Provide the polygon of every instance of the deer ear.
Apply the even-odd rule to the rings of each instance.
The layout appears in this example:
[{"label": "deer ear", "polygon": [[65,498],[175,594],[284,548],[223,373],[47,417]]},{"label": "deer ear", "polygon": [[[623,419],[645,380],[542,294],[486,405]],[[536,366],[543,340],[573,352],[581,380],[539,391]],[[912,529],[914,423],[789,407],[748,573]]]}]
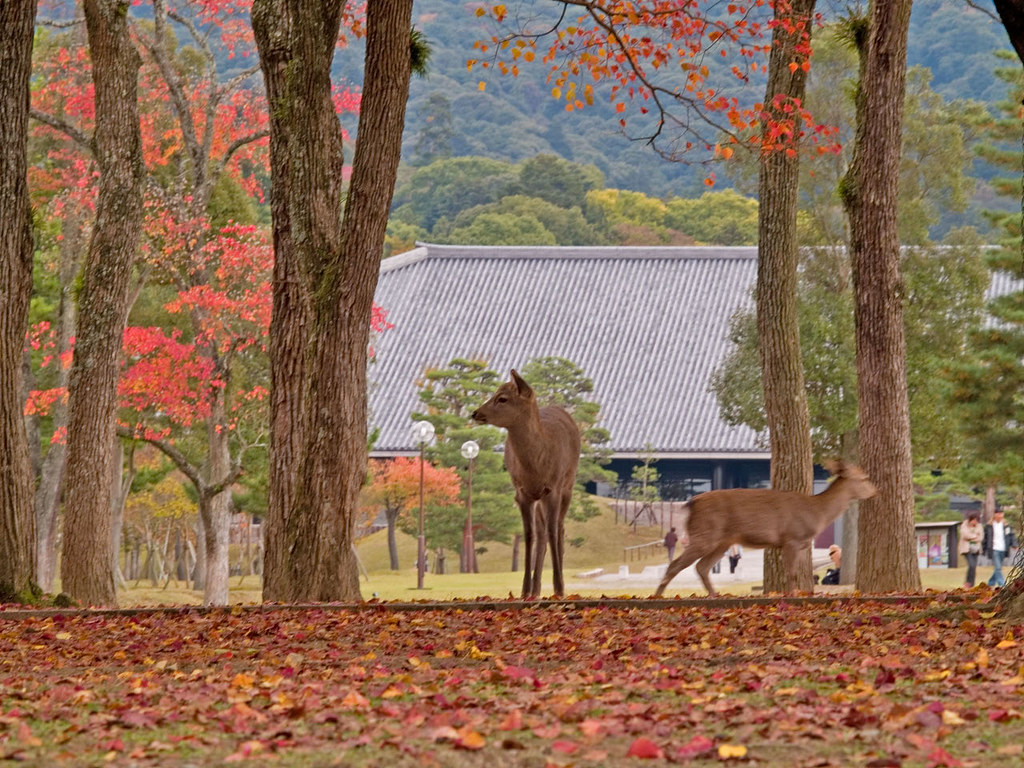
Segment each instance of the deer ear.
[{"label": "deer ear", "polygon": [[822,466],[832,475],[841,475],[843,470],[843,464],[841,461],[834,459],[830,459],[822,462]]},{"label": "deer ear", "polygon": [[533,390],[525,380],[519,375],[515,369],[511,369],[511,378],[517,387],[518,393],[521,397],[528,398],[533,396]]}]

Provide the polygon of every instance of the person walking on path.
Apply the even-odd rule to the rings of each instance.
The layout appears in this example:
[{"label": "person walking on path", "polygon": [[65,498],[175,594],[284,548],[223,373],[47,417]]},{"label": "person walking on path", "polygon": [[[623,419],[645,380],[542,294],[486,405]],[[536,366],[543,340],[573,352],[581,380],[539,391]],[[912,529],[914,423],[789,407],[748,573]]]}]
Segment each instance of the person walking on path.
[{"label": "person walking on path", "polygon": [[976,569],[985,534],[985,530],[979,520],[979,513],[971,512],[961,527],[959,536],[958,553],[963,556],[967,564],[967,572],[964,587],[969,589],[975,587]]},{"label": "person walking on path", "polygon": [[992,559],[993,567],[993,573],[987,582],[990,587],[1000,588],[1005,585],[1005,578],[1002,572],[1002,563],[1010,549],[1016,546],[1016,537],[1012,528],[1004,520],[1002,508],[997,508],[993,516],[992,522],[986,525],[984,530],[983,549],[984,553]]},{"label": "person walking on path", "polygon": [[666,535],[664,539],[664,545],[667,549],[669,563],[674,559],[675,548],[678,542],[678,536],[676,532],[676,528],[672,527]]}]

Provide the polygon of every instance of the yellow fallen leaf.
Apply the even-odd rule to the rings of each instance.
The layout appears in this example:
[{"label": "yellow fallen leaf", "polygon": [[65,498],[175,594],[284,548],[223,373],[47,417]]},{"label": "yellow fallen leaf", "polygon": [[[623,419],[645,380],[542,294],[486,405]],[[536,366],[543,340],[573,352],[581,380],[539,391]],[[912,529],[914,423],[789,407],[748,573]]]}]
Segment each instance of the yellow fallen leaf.
[{"label": "yellow fallen leaf", "polygon": [[741,759],[746,757],[747,753],[747,748],[742,745],[723,744],[719,746],[718,751],[719,759],[725,760],[730,759]]},{"label": "yellow fallen leaf", "polygon": [[950,710],[943,710],[942,715],[942,722],[946,725],[963,725],[967,722],[961,718],[957,712]]}]

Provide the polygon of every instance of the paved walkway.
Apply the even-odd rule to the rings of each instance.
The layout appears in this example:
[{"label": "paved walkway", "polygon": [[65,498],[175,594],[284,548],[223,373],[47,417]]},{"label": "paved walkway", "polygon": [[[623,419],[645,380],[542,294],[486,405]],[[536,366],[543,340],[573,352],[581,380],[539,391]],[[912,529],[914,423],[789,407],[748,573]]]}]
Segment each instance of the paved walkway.
[{"label": "paved walkway", "polygon": [[[566,577],[566,591],[572,595],[574,589],[585,589],[606,588],[641,593],[655,590],[663,577],[668,565],[667,560],[659,562],[651,560],[619,566],[619,572],[608,572],[584,578],[578,573],[568,573]],[[735,574],[730,574],[727,557],[721,560],[719,573],[710,573],[712,584],[724,587],[730,584],[761,584],[763,580],[764,549],[744,549]],[[666,594],[688,594],[695,591],[703,593],[704,589],[694,565],[690,565],[676,576],[666,590]],[[812,562],[817,569],[829,562],[828,552],[824,549],[813,549]]]}]

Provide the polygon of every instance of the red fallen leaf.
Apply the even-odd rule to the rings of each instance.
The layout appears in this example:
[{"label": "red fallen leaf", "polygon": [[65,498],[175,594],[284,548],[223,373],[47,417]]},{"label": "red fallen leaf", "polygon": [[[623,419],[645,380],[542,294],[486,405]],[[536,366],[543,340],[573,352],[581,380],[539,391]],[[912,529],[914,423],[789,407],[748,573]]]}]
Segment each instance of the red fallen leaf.
[{"label": "red fallen leaf", "polygon": [[627,757],[635,757],[643,759],[660,759],[664,757],[664,752],[653,742],[646,738],[640,737],[633,741],[627,752]]},{"label": "red fallen leaf", "polygon": [[561,732],[561,726],[557,723],[552,723],[554,724],[544,726],[544,725],[533,728],[534,735],[543,739],[555,739]]},{"label": "red fallen leaf", "polygon": [[579,729],[584,736],[592,739],[602,734],[604,727],[603,723],[600,720],[586,719],[579,723]]},{"label": "red fallen leaf", "polygon": [[459,736],[455,741],[455,747],[468,750],[478,750],[483,748],[487,743],[485,737],[477,732],[467,728],[459,729]]},{"label": "red fallen leaf", "polygon": [[536,673],[531,669],[523,667],[508,665],[501,672],[504,677],[510,680],[515,680],[526,679],[533,680],[536,684],[537,680]]},{"label": "red fallen leaf", "polygon": [[522,730],[523,724],[522,712],[519,710],[515,710],[506,714],[504,718],[498,726],[498,730],[505,731]]},{"label": "red fallen leaf", "polygon": [[563,740],[558,740],[552,743],[551,748],[553,750],[567,755],[571,755],[575,753],[580,749],[580,745],[575,743],[575,742]]},{"label": "red fallen leaf", "polygon": [[687,744],[679,748],[676,754],[678,759],[688,760],[697,757],[713,750],[714,748],[714,742],[710,739],[702,735],[696,735]]},{"label": "red fallen leaf", "polygon": [[936,746],[928,756],[928,761],[929,768],[963,768],[963,763],[948,753],[943,748]]}]

